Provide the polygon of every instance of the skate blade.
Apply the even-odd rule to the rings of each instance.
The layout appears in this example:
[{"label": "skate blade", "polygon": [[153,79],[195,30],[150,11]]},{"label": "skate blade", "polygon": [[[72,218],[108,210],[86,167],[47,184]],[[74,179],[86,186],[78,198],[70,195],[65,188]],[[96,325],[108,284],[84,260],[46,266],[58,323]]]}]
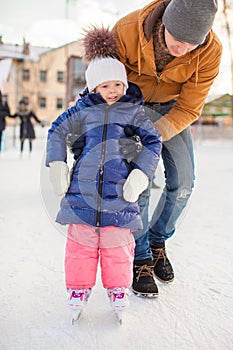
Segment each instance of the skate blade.
[{"label": "skate blade", "polygon": [[118,322],[120,326],[121,324],[122,326],[123,320],[123,311],[122,310],[118,310],[114,309],[115,314]]},{"label": "skate blade", "polygon": [[81,315],[82,311],[83,310],[79,310],[77,311],[73,311],[72,313],[72,317],[71,322],[73,326],[79,319]]}]

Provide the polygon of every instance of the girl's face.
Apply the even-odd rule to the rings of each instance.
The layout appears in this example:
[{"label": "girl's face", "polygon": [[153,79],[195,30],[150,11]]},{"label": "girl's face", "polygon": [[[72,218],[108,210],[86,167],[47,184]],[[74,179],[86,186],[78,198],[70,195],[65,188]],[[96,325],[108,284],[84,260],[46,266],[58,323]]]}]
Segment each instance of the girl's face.
[{"label": "girl's face", "polygon": [[124,94],[124,85],[121,81],[117,81],[113,80],[115,81],[108,81],[101,84],[96,87],[95,92],[100,94],[105,101],[110,105],[114,103],[120,99]]},{"label": "girl's face", "polygon": [[168,49],[171,55],[178,57],[185,55],[186,53],[191,51],[195,49],[195,48],[199,46],[198,44],[196,45],[183,42],[177,40],[168,32],[166,28],[165,29],[165,41]]}]

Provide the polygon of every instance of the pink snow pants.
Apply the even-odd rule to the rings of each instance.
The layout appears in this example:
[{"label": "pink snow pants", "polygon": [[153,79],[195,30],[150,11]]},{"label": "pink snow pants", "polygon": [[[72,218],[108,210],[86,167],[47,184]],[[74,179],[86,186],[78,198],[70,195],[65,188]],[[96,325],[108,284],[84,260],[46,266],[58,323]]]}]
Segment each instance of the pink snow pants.
[{"label": "pink snow pants", "polygon": [[101,276],[104,288],[127,287],[131,287],[133,275],[133,266],[135,242],[132,233],[130,229],[115,227],[102,227],[98,228],[81,224],[70,224],[68,230],[68,235],[66,244],[65,261],[65,271],[66,287],[72,289],[92,288],[96,282],[96,278],[98,262],[100,256]]}]

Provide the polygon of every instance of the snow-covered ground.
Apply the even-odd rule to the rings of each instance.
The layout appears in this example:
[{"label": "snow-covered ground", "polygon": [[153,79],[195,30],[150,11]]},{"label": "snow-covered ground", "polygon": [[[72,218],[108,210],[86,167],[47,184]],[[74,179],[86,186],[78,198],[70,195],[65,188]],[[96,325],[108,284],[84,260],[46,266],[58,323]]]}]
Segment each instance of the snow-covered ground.
[{"label": "snow-covered ground", "polygon": [[[6,149],[0,157],[0,196],[0,243],[1,247],[0,262],[0,350],[109,350],[113,349],[136,350],[233,350],[233,213],[233,143],[232,139],[233,129],[228,129],[226,138],[222,128],[202,128],[198,126],[195,131],[196,179],[195,189],[189,204],[179,222],[176,234],[168,242],[168,252],[175,269],[176,277],[172,284],[164,285],[158,282],[160,296],[152,301],[130,296],[130,306],[125,314],[123,326],[118,326],[99,278],[89,302],[78,323],[73,327],[70,322],[70,313],[66,306],[66,296],[63,264],[65,240],[65,234],[55,227],[45,209],[41,196],[41,167],[43,160],[46,129],[35,128],[39,137],[34,141],[34,148],[30,160],[26,151],[23,158],[19,158],[18,143],[13,148],[12,141],[12,130],[8,127],[6,138]],[[153,198],[158,197],[158,190],[154,190]],[[211,134],[207,130],[215,130]]]}]

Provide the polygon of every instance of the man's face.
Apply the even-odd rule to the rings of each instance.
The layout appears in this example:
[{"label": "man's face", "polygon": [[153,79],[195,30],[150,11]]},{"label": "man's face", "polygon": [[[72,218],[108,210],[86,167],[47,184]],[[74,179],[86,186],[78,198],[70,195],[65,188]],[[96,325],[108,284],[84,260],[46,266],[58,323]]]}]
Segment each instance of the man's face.
[{"label": "man's face", "polygon": [[196,45],[183,42],[177,40],[168,32],[166,28],[165,29],[165,41],[168,49],[171,55],[178,57],[182,56],[198,47],[200,45],[196,44]]}]

